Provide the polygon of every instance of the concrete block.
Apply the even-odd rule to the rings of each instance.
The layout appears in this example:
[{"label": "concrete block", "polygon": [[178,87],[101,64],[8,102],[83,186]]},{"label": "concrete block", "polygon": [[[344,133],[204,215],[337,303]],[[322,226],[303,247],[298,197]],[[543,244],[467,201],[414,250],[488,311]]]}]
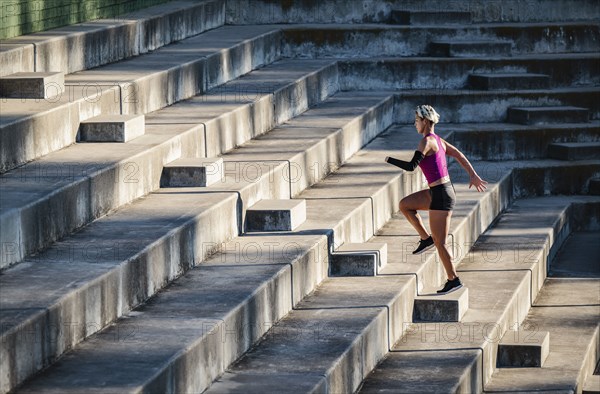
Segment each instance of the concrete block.
[{"label": "concrete block", "polygon": [[548,157],[561,160],[591,160],[600,158],[600,142],[574,142],[572,143],[553,143],[548,145]]},{"label": "concrete block", "polygon": [[0,77],[0,97],[5,98],[21,98],[48,99],[62,95],[65,90],[64,79],[64,73],[60,72],[19,72],[17,73]]},{"label": "concrete block", "polygon": [[589,375],[585,383],[582,388],[582,394],[600,394],[600,374],[592,374],[594,375]]},{"label": "concrete block", "polygon": [[463,24],[462,25],[471,23],[472,17],[470,12],[450,11],[443,12],[435,11],[414,11],[392,10],[390,14],[390,23],[402,25],[419,25],[417,24],[427,25]]},{"label": "concrete block", "polygon": [[469,303],[468,288],[464,286],[463,287],[448,294],[440,295],[434,294],[419,296],[415,298],[413,314],[413,322],[459,322],[469,308]]},{"label": "concrete block", "polygon": [[79,140],[86,142],[126,142],[145,134],[145,119],[144,115],[101,115],[81,122],[79,132]]},{"label": "concrete block", "polygon": [[565,123],[585,123],[589,121],[589,110],[585,108],[569,106],[542,106],[538,107],[508,107],[508,121],[513,123],[526,124]]},{"label": "concrete block", "polygon": [[497,368],[513,368],[542,367],[549,353],[550,332],[546,331],[533,331],[529,332],[525,330],[512,331],[508,330],[502,338],[498,346],[497,363]]},{"label": "concrete block", "polygon": [[494,73],[492,74],[470,74],[468,81],[469,86],[474,89],[489,90],[512,90],[535,89],[548,89],[550,86],[550,80],[549,75],[524,73]]},{"label": "concrete block", "polygon": [[303,199],[291,199],[287,200],[261,200],[246,211],[246,232],[279,231],[292,231],[300,225],[306,220],[306,201]]},{"label": "concrete block", "polygon": [[174,161],[164,166],[161,178],[161,187],[204,187],[223,180],[224,171],[223,158],[208,159],[192,158],[182,158]]},{"label": "concrete block", "polygon": [[387,243],[348,243],[342,245],[330,255],[329,270],[329,275],[334,277],[339,276],[375,276],[387,263]]},{"label": "concrete block", "polygon": [[19,43],[10,44],[9,41],[0,42],[0,77],[20,72],[34,72],[34,46],[31,44],[17,44]]},{"label": "concrete block", "polygon": [[447,57],[490,56],[510,56],[511,54],[512,43],[507,41],[477,40],[461,40],[443,41],[432,41],[429,46],[429,54],[432,56]]}]

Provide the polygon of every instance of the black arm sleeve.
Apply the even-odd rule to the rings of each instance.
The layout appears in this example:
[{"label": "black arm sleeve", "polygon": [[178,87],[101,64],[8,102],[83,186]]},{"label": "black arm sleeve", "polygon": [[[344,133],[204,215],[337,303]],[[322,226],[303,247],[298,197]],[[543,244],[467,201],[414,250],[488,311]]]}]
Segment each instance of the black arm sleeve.
[{"label": "black arm sleeve", "polygon": [[391,164],[401,168],[407,171],[413,171],[423,159],[425,156],[420,151],[416,150],[412,159],[410,162],[405,161],[389,157],[386,161]]}]

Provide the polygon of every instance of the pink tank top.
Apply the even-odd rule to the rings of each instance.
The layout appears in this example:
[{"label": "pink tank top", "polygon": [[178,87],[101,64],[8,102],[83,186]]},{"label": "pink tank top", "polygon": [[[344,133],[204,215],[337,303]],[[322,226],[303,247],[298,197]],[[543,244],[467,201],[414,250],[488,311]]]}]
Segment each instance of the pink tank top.
[{"label": "pink tank top", "polygon": [[436,134],[428,134],[436,139],[439,148],[437,152],[433,155],[427,156],[419,163],[419,166],[423,172],[429,184],[443,177],[448,175],[447,163],[446,158],[446,152],[441,141],[440,137]]}]

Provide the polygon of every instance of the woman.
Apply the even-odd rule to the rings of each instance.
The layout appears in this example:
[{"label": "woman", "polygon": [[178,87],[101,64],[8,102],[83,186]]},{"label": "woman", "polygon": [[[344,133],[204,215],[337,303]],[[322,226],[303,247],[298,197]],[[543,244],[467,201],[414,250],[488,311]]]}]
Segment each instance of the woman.
[{"label": "woman", "polygon": [[[448,234],[450,221],[455,201],[455,192],[448,173],[446,155],[454,157],[468,173],[470,177],[469,189],[473,186],[482,193],[486,188],[487,182],[479,177],[466,157],[458,149],[435,134],[434,127],[439,121],[439,114],[430,105],[421,105],[416,108],[415,125],[417,132],[423,136],[410,162],[387,157],[385,161],[408,171],[413,171],[417,166],[421,168],[428,182],[429,190],[425,190],[414,193],[402,199],[400,203],[400,209],[422,238],[413,254],[421,254],[435,245],[443,264],[448,279],[444,286],[438,293],[447,293],[461,288],[462,284],[452,264],[450,254],[446,246],[446,239]],[[431,235],[427,232],[417,211],[429,209]]]}]

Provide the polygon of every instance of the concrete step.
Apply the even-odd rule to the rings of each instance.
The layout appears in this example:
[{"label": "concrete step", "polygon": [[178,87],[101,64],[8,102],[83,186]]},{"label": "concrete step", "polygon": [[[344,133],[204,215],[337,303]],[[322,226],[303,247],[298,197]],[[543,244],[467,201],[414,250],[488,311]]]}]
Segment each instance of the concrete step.
[{"label": "concrete step", "polygon": [[429,53],[431,56],[442,57],[459,57],[482,56],[511,56],[511,51],[512,43],[508,41],[492,40],[457,40],[446,41],[438,40],[432,41],[429,45]]},{"label": "concrete step", "polygon": [[548,146],[548,155],[552,158],[562,160],[582,160],[600,158],[600,142],[568,142],[566,143],[553,143]]},{"label": "concrete step", "polygon": [[251,232],[292,231],[306,221],[306,201],[303,199],[288,199],[286,200],[262,200],[247,209],[246,211],[245,232]]},{"label": "concrete step", "polygon": [[592,86],[600,85],[600,78],[596,71],[600,66],[600,58],[597,53],[531,54],[519,54],[508,57],[483,58],[479,57],[455,58],[432,58],[418,55],[400,58],[382,54],[367,58],[340,59],[339,64],[341,75],[341,89],[346,90],[384,90],[395,89],[399,90],[418,89],[460,89],[468,84],[468,76],[472,73],[480,74],[531,73],[549,75],[551,87]]},{"label": "concrete step", "polygon": [[209,186],[215,183],[224,181],[224,169],[223,158],[210,159],[204,158],[184,158],[176,160],[165,165],[162,172],[160,183],[161,187],[204,187]]},{"label": "concrete step", "polygon": [[238,227],[236,211],[237,197],[234,193],[201,194],[197,193],[179,193],[172,189],[163,189],[110,215],[98,220],[61,242],[55,244],[44,252],[28,258],[14,269],[5,271],[0,279],[2,312],[0,316],[3,379],[0,391],[5,394],[32,375],[53,362],[66,351],[112,322],[146,300],[165,285],[213,253],[216,245],[238,235]]},{"label": "concrete step", "polygon": [[[407,334],[395,344],[389,354],[363,383],[359,392],[376,392],[384,387],[392,392],[432,392],[436,390],[470,392],[481,392],[490,379],[495,368],[498,343],[507,330],[515,324],[520,324],[525,319],[531,303],[538,291],[530,272],[539,272],[534,266],[545,266],[551,246],[561,243],[553,234],[569,227],[565,220],[565,212],[588,203],[599,204],[600,200],[582,197],[548,197],[517,201],[506,213],[500,215],[498,222],[479,237],[472,250],[464,255],[458,268],[459,275],[470,291],[470,307],[460,323],[421,323],[407,327]],[[396,269],[406,271],[406,262],[402,262]],[[516,232],[522,242],[514,243]],[[489,283],[494,283],[494,291],[490,292]],[[383,232],[393,231],[397,233],[398,229],[391,228]],[[530,232],[534,226],[538,231]]]},{"label": "concrete step", "polygon": [[[356,93],[346,97],[340,92],[340,96],[294,120],[293,127],[287,128],[288,138],[296,139],[312,132],[321,138],[308,141],[310,145],[293,146],[285,140],[285,133],[273,136],[281,145],[277,147],[279,163],[269,162],[273,145],[266,134],[264,143],[257,140],[247,150],[242,147],[230,155],[230,163],[247,163],[260,170],[261,176],[248,178],[244,167],[225,168],[225,182],[199,189],[188,188],[182,193],[180,189],[163,189],[90,224],[80,232],[57,243],[40,254],[29,258],[23,263],[4,271],[0,279],[2,305],[10,305],[11,313],[4,316],[3,351],[15,355],[2,366],[9,376],[6,380],[11,388],[36,371],[52,362],[66,350],[94,333],[151,296],[170,281],[221,247],[231,249],[237,262],[254,253],[261,234],[247,237],[240,250],[240,242],[224,245],[229,238],[241,232],[247,207],[262,199],[280,199],[293,197],[289,193],[297,194],[307,185],[317,182],[342,163],[342,159],[333,160],[322,146],[347,146],[340,156],[351,155],[351,148],[358,145],[355,141],[368,141],[385,129],[391,120],[391,96],[372,93],[363,94],[362,107],[355,104]],[[373,211],[367,198],[327,202],[308,201],[307,212],[313,223],[304,223],[297,231],[302,236],[289,239],[292,244],[277,242],[277,235],[266,235],[260,250],[265,251],[277,243],[290,258],[305,240],[321,237],[324,229],[334,228],[335,236],[326,230],[325,241],[341,243],[354,241],[363,242],[363,237],[373,233]],[[189,204],[202,210],[200,223],[192,220],[192,233],[181,239],[169,235],[181,229],[147,221],[145,212],[154,206],[159,220],[166,220],[160,205],[172,204],[180,211]],[[48,321],[72,321],[79,330],[73,334],[51,335],[43,330]],[[323,269],[307,272],[307,277],[318,276],[315,283],[300,276],[301,288],[308,292],[327,274],[324,262]],[[98,289],[114,288],[113,279],[125,283],[116,300],[108,290],[106,297],[97,297]],[[126,243],[124,252],[119,252],[120,242],[131,232],[142,238],[131,247]],[[52,269],[70,270],[63,281],[45,283],[47,277],[56,275]],[[321,172],[313,174],[308,159],[330,163],[332,168],[319,166]],[[188,254],[176,246],[179,241],[196,251],[190,264]],[[17,339],[29,332],[35,333],[36,341],[21,344]],[[188,200],[166,202],[170,195],[199,199],[202,205]],[[238,160],[258,153],[265,161],[260,163]],[[291,179],[288,163],[297,163],[300,174]],[[72,312],[77,316],[70,317],[71,309],[82,306],[95,313]],[[124,229],[105,235],[100,229],[116,226]],[[98,254],[101,271],[90,270],[89,265],[95,262]],[[31,351],[26,347],[36,345],[48,350],[44,352]],[[189,220],[189,216],[180,212],[174,219]],[[160,265],[180,263],[185,266],[166,268]],[[156,239],[163,231],[167,233],[165,242]],[[161,259],[162,253],[172,256],[173,261]],[[223,280],[230,280],[226,270],[222,270]],[[140,248],[146,254],[131,257]],[[169,248],[170,252],[161,252],[164,242]],[[19,358],[20,353],[31,354],[31,358]],[[329,119],[330,112],[337,112],[337,118]],[[353,235],[354,226],[364,230]],[[57,296],[45,298],[39,294],[52,294]],[[155,232],[140,231],[150,226]],[[320,211],[327,206],[327,216]],[[228,287],[220,283],[219,291]],[[3,291],[14,287],[20,291]],[[57,261],[63,265],[47,264]],[[316,245],[310,244],[308,251]]]},{"label": "concrete step", "polygon": [[392,10],[390,13],[390,24],[411,25],[417,25],[421,24],[437,26],[447,24],[458,24],[462,25],[471,23],[472,18],[470,12],[448,11],[444,12],[436,11],[420,11]]},{"label": "concrete step", "polygon": [[[280,336],[281,333],[289,334],[303,318],[295,314],[300,306],[267,333],[262,342],[238,361],[207,392],[243,391],[257,392],[265,388],[282,387],[282,378],[291,383],[293,387],[303,391],[308,391],[326,386],[331,388],[335,392],[351,392],[355,390],[352,385],[355,378],[333,379],[341,373],[339,364],[344,363],[348,347],[331,345],[331,341],[310,345],[297,335]],[[320,289],[326,288],[331,283],[326,281],[313,296],[309,297],[306,302],[311,310],[316,310],[325,321],[324,326],[329,327],[335,322],[339,322],[326,311],[321,309],[322,305],[326,310],[330,300],[336,300],[335,309],[342,308],[350,302],[354,309],[362,305],[361,300],[370,293],[368,289],[380,288],[369,284],[363,287],[355,283],[350,283],[344,287],[353,293],[340,295],[333,292],[343,286],[339,284],[320,293]],[[397,333],[402,333],[408,326],[410,316],[406,316],[407,307],[400,308],[404,312],[388,306],[389,312],[387,332],[398,338]],[[298,354],[309,354],[325,361],[326,365],[302,362],[302,368],[291,359],[291,354],[298,358]],[[346,338],[360,344],[371,337],[367,328],[362,331],[356,325],[355,329],[341,331],[358,333]],[[361,358],[356,359],[346,367],[346,375],[356,376],[358,370],[366,370],[363,366],[367,361]],[[414,274],[403,276],[392,276],[385,268],[379,278],[415,278]],[[393,262],[402,267],[406,267],[406,261],[401,261],[399,253]],[[372,317],[360,327],[365,327],[368,323],[376,325],[377,317]],[[381,242],[381,237],[377,236],[368,242]],[[371,151],[379,153],[377,146],[370,145]],[[463,221],[463,227],[467,227],[468,223],[472,223],[473,219]],[[349,318],[350,324],[356,324],[353,318]],[[333,336],[341,330],[331,330]],[[472,200],[463,204],[470,205],[474,204]],[[360,364],[362,368],[356,368],[356,363]],[[411,291],[415,291],[417,287],[411,287]],[[464,211],[460,208],[460,216]],[[374,352],[380,357],[380,352]],[[298,369],[303,373],[297,374]],[[375,305],[382,305],[381,301]]]},{"label": "concrete step", "polygon": [[590,178],[589,190],[589,194],[596,195],[600,195],[600,178],[596,177],[591,179]]},{"label": "concrete step", "polygon": [[[3,245],[10,245],[10,251],[3,255],[1,268],[20,261],[27,255],[42,249],[54,241],[93,220],[158,188],[163,165],[181,157],[213,157],[266,132],[276,126],[275,120],[282,122],[319,103],[336,91],[337,70],[334,62],[317,60],[299,61],[281,61],[257,71],[218,90],[213,90],[203,96],[177,104],[146,116],[145,135],[125,144],[77,144],[46,156],[0,176],[0,192],[2,228],[15,229],[1,233]],[[347,114],[330,123],[337,131],[372,106],[376,106],[377,100],[365,98],[366,107],[355,106],[350,100],[337,99],[324,109],[314,111],[334,111]],[[232,97],[219,90],[235,89],[239,86],[248,89],[254,87],[271,88],[250,97]],[[77,201],[87,201],[85,211]],[[391,124],[391,102],[387,121]],[[356,142],[361,133],[347,141]],[[375,127],[366,136],[372,138]],[[274,74],[279,78],[277,83],[273,82]],[[58,216],[50,218],[50,212]],[[304,185],[298,181],[295,186]]]},{"label": "concrete step", "polygon": [[444,3],[442,8],[439,2],[431,0],[425,1],[404,1],[400,3],[391,3],[395,6],[377,3],[372,7],[365,8],[361,3],[350,3],[331,0],[316,3],[309,0],[299,0],[293,3],[287,4],[265,0],[239,0],[227,5],[227,23],[234,24],[279,23],[295,24],[300,23],[358,23],[372,22],[377,23],[387,23],[392,10],[400,6],[409,10],[471,11],[474,22],[493,23],[537,22],[560,21],[575,21],[579,20],[593,22],[598,10],[596,2],[592,0],[584,0],[577,9],[562,3],[552,3],[552,7],[542,8],[534,4],[525,4],[517,0],[510,0],[496,4],[480,1],[467,3],[457,2]]},{"label": "concrete step", "polygon": [[46,72],[59,70],[67,74],[104,65],[149,52],[174,42],[196,35],[224,24],[225,3],[217,0],[189,1],[178,0],[173,2],[148,8],[111,19],[100,19],[3,40],[0,44],[0,76],[21,72]]},{"label": "concrete step", "polygon": [[10,98],[47,100],[63,94],[65,90],[64,81],[64,73],[60,72],[19,72],[0,77],[0,98]]},{"label": "concrete step", "polygon": [[[553,143],[576,142],[600,142],[600,123],[593,121],[589,123],[552,124],[540,125],[527,125],[523,126],[507,123],[470,123],[458,124],[442,123],[437,126],[439,130],[443,130],[452,133],[452,137],[449,141],[458,148],[471,160],[530,160],[548,158],[548,146]],[[406,129],[414,129],[413,125],[406,125]]]},{"label": "concrete step", "polygon": [[600,331],[598,325],[598,306],[600,287],[600,278],[548,278],[523,324],[528,325],[540,332],[548,331],[550,336],[549,353],[542,368],[498,368],[484,389],[491,392],[508,390],[519,391],[536,387],[538,390],[572,392],[580,391],[586,380],[591,376],[598,359],[598,354]]},{"label": "concrete step", "polygon": [[542,107],[510,107],[508,110],[508,121],[513,123],[526,124],[534,124],[557,123],[563,122],[570,123],[584,123],[589,121],[589,109],[585,108],[568,106],[544,106]]},{"label": "concrete step", "polygon": [[598,373],[598,368],[597,368],[594,374],[590,376],[588,376],[588,378],[585,383],[582,387],[582,394],[600,394],[600,373]]},{"label": "concrete step", "polygon": [[[80,122],[97,115],[118,114],[147,114],[199,94],[274,61],[279,57],[280,32],[275,28],[257,26],[240,28],[224,27],[198,35],[158,49],[148,54],[93,69],[70,74],[65,77],[65,93],[43,102],[33,99],[7,99],[3,104],[3,116],[0,122],[0,136],[3,148],[0,171],[4,172],[24,163],[69,145],[75,141]],[[253,51],[253,56],[245,56],[250,47],[262,49]]]},{"label": "concrete step", "polygon": [[470,74],[468,82],[470,87],[474,89],[485,90],[513,90],[517,89],[521,90],[528,89],[548,89],[550,86],[550,79],[548,75],[528,73],[495,73],[491,74]]},{"label": "concrete step", "polygon": [[81,122],[79,130],[79,141],[88,142],[127,142],[145,134],[145,119],[144,115],[100,115]]},{"label": "concrete step", "polygon": [[[286,22],[283,26],[285,40],[282,49],[285,56],[294,57],[333,57],[344,58],[388,56],[400,56],[405,57],[431,55],[429,43],[434,42],[446,43],[451,47],[440,45],[441,56],[447,57],[450,49],[461,56],[471,52],[475,57],[497,58],[515,55],[538,54],[597,53],[599,50],[600,30],[596,22],[538,23],[508,23],[453,25],[412,25],[408,26],[369,24],[360,21],[341,25],[334,16],[335,24],[330,21],[325,24],[291,24]],[[511,43],[501,45],[497,43]]]},{"label": "concrete step", "polygon": [[462,288],[446,294],[441,295],[434,292],[425,291],[426,294],[422,294],[416,297],[414,301],[413,318],[413,322],[419,323],[428,322],[460,322],[469,308],[469,295],[468,288],[463,286]]},{"label": "concrete step", "polygon": [[[549,276],[556,277],[571,277],[575,278],[600,277],[600,268],[594,258],[589,258],[600,252],[600,246],[595,241],[600,233],[597,231],[575,231],[567,238],[564,244],[550,264]],[[590,212],[592,217],[596,216]]]},{"label": "concrete step", "polygon": [[[440,121],[449,123],[502,122],[507,121],[508,109],[512,107],[521,107],[523,102],[527,102],[537,107],[525,107],[526,114],[530,114],[529,108],[531,108],[531,116],[540,114],[538,119],[543,119],[544,110],[550,117],[555,112],[547,105],[550,99],[555,103],[563,103],[561,107],[576,106],[572,108],[587,108],[591,114],[592,119],[600,119],[600,104],[595,103],[593,97],[600,93],[600,88],[567,88],[563,89],[505,91],[493,91],[439,90],[433,89],[396,92],[396,97],[398,104],[395,111],[395,122],[407,124],[414,122],[414,109],[419,103],[430,102],[442,116]],[[571,112],[567,110],[567,117],[563,118],[564,123],[583,122],[583,116],[571,121]],[[460,108],[468,108],[468,110],[460,110]],[[488,105],[492,101],[495,105]]]},{"label": "concrete step", "polygon": [[289,391],[298,392],[318,392],[349,393],[355,390],[366,375],[388,351],[389,343],[396,339],[398,332],[389,329],[392,322],[397,324],[402,332],[403,303],[409,304],[414,291],[414,278],[404,277],[366,277],[360,278],[328,278],[310,295],[303,300],[264,336],[260,343],[228,369],[206,392],[211,393],[238,392],[252,393]]},{"label": "concrete step", "polygon": [[387,243],[378,244],[372,243],[346,243],[337,248],[331,255],[329,265],[329,277],[359,276],[376,276],[379,272],[387,263]]},{"label": "concrete step", "polygon": [[[242,354],[301,299],[312,291],[327,275],[326,256],[334,244],[363,242],[374,235],[374,217],[382,217],[390,205],[397,205],[397,198],[388,191],[398,189],[402,176],[396,172],[388,171],[386,181],[358,186],[355,181],[362,175],[342,176],[346,183],[354,184],[352,191],[362,196],[354,198],[334,198],[318,199],[313,195],[323,189],[319,186],[299,194],[298,198],[306,198],[307,221],[294,231],[286,234],[284,243],[280,234],[261,234],[239,237],[221,246],[220,251],[155,297],[149,304],[107,330],[85,342],[23,388],[24,392],[53,387],[62,392],[79,391],[84,387],[99,387],[96,379],[109,380],[110,391],[119,386],[119,391],[128,390],[133,381],[137,387],[163,392],[166,387],[174,387],[175,391],[201,391],[231,363]],[[115,362],[97,355],[98,349],[111,349],[111,353],[123,351],[132,361],[118,367],[128,377],[123,381],[120,373],[106,373],[106,368],[117,368]],[[150,358],[142,352],[131,350],[139,346],[138,339],[150,346],[160,345],[163,350],[157,357]],[[131,341],[122,341],[115,348],[114,333],[125,332],[136,326],[142,327]],[[156,341],[166,331],[182,330],[188,334],[169,335],[177,341]],[[306,119],[313,124],[333,121],[322,113]],[[165,322],[168,316],[178,316],[179,325],[166,327],[159,321]],[[368,168],[359,160],[356,164],[352,158],[347,164],[353,172],[359,167]],[[200,354],[210,354],[214,362],[206,363]],[[81,365],[88,365],[90,373],[81,374]],[[73,380],[63,378],[71,373],[81,377]],[[377,153],[377,162],[382,168],[386,165]],[[199,305],[197,299],[203,299],[208,301]],[[57,382],[55,372],[62,376]],[[369,122],[362,119],[357,125]],[[321,185],[326,191],[331,186]],[[294,121],[298,129],[299,118]],[[187,374],[191,369],[198,373]],[[189,376],[186,380],[177,376]],[[102,374],[93,373],[102,370]]]},{"label": "concrete step", "polygon": [[542,367],[549,353],[550,339],[550,333],[547,331],[537,331],[537,327],[524,326],[518,328],[512,332],[509,331],[504,334],[498,345],[497,361],[496,368],[523,368]]}]

